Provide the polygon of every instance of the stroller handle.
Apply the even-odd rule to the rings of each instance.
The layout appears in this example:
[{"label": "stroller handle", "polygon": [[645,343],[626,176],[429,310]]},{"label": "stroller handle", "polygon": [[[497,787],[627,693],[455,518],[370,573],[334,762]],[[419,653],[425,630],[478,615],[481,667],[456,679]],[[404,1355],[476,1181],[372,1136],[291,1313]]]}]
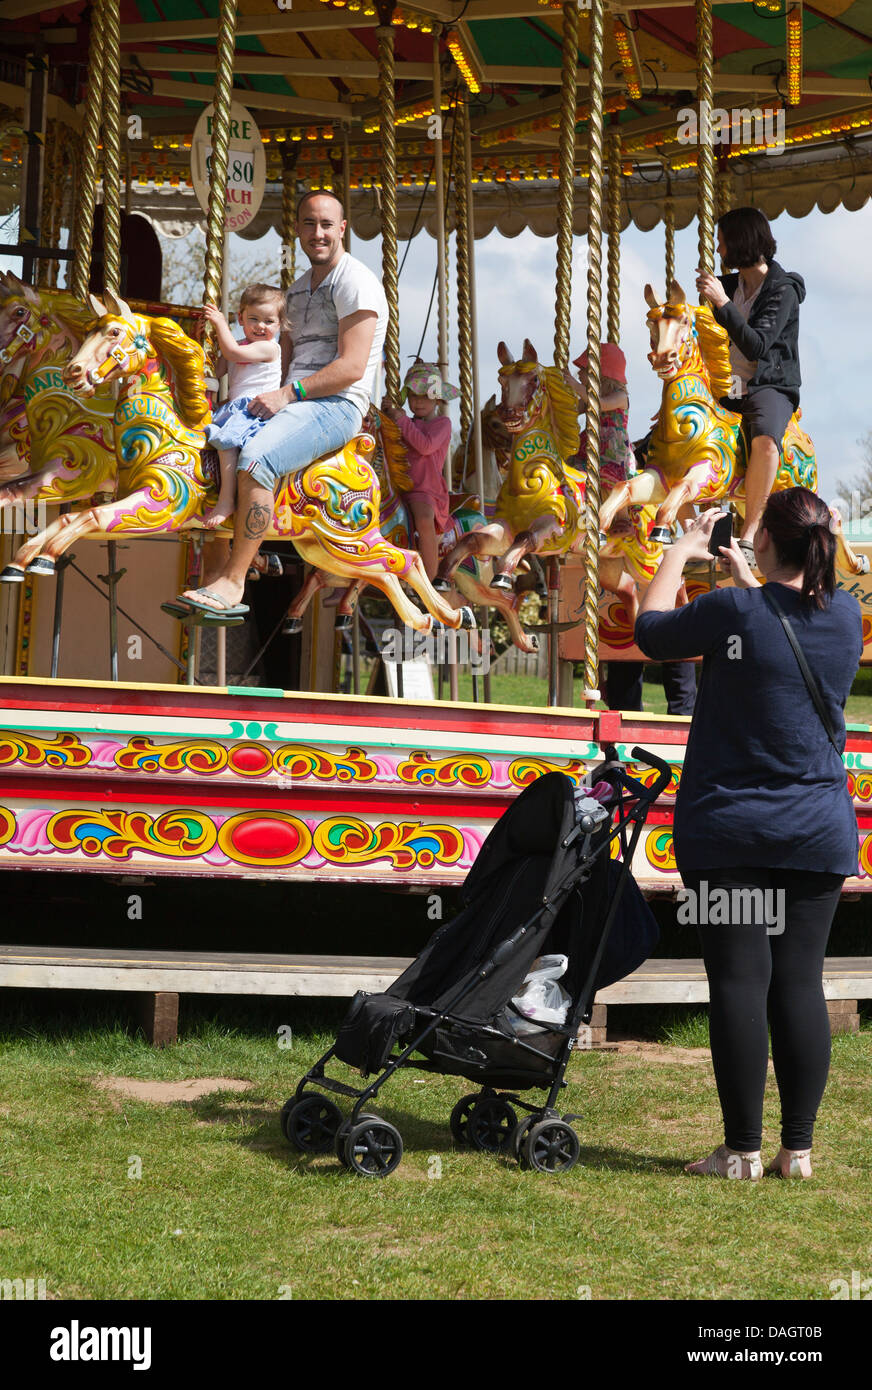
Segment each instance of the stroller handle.
[{"label": "stroller handle", "polygon": [[659,775],[655,781],[650,787],[646,787],[632,779],[626,777],[626,785],[638,795],[640,799],[651,803],[655,802],[669,783],[672,773],[669,764],[651,752],[636,746],[631,751],[631,757],[634,761],[656,769]]}]

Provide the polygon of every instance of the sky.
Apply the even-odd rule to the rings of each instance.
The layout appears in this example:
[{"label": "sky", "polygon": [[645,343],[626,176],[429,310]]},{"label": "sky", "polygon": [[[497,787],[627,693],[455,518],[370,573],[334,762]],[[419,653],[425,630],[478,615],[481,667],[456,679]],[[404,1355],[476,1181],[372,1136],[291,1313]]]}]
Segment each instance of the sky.
[{"label": "sky", "polygon": [[[800,313],[803,424],[815,442],[819,473],[818,491],[830,502],[838,496],[837,480],[853,477],[863,464],[862,438],[872,430],[869,307],[872,302],[872,202],[857,211],[814,212],[798,220],[784,213],[771,224],[778,244],[777,259],[786,269],[798,271],[805,279],[807,296]],[[556,241],[525,231],[511,239],[494,232],[475,244],[479,386],[482,403],[497,389],[497,343],[503,338],[516,358],[528,336],[545,363],[553,361]],[[631,438],[643,437],[660,402],[661,386],[647,362],[648,341],[643,290],[649,280],[660,298],[664,292],[663,226],[643,233],[631,225],[621,236],[621,345],[627,357]],[[412,242],[400,279],[400,332],[402,371],[413,360],[424,328],[436,265],[436,242],[423,230]],[[577,356],[586,344],[586,238],[576,236],[573,273],[571,357]],[[676,275],[692,296],[698,255],[696,223],[676,233]],[[274,263],[279,274],[279,238],[273,232],[255,243],[231,236],[231,255],[245,261]],[[449,274],[450,379],[457,384],[457,339],[454,327],[454,251],[452,238]],[[351,251],[381,277],[381,239],[366,241],[354,236]],[[424,358],[437,357],[435,304],[423,345]],[[8,268],[20,269],[20,262],[11,261]],[[306,259],[298,254],[301,273]],[[450,412],[457,423],[456,403]],[[400,243],[400,261],[407,243]]]}]

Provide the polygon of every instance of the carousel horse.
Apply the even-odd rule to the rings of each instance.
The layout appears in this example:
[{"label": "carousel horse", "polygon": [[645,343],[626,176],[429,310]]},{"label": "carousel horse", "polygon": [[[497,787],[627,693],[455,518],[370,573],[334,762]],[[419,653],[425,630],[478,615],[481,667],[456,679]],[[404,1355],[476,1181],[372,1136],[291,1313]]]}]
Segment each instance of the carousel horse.
[{"label": "carousel horse", "polygon": [[[203,512],[215,501],[215,480],[206,476],[201,454],[209,408],[205,387],[203,350],[170,319],[133,314],[124,302],[106,294],[107,308],[63,373],[66,386],[86,398],[100,381],[121,386],[113,418],[120,498],[59,519],[21,547],[0,578],[20,582],[25,572],[52,573],[59,555],[86,535],[148,535],[160,531],[175,531],[202,522]],[[273,525],[265,538],[291,538],[304,560],[327,573],[351,580],[363,577],[387,595],[403,622],[419,631],[430,631],[433,619],[457,629],[472,616],[454,610],[433,591],[418,555],[387,542],[378,529],[380,491],[377,477],[368,462],[375,442],[364,434],[285,481],[277,493]],[[404,577],[428,608],[426,617],[405,595],[399,579]]]},{"label": "carousel horse", "polygon": [[103,384],[87,402],[79,399],[65,387],[62,374],[94,323],[95,313],[65,291],[35,290],[10,273],[0,274],[0,427],[5,445],[0,456],[0,507],[36,498],[46,502],[66,502],[87,499],[96,493],[115,491],[115,456],[112,438],[112,423],[115,401],[108,387]]},{"label": "carousel horse", "polygon": [[[739,514],[744,513],[744,479],[748,453],[740,415],[723,408],[717,401],[729,392],[732,373],[727,332],[716,322],[708,305],[688,305],[682,287],[673,279],[666,302],[659,305],[650,285],[644,286],[652,350],[647,358],[663,383],[662,402],[649,445],[647,466],[632,478],[613,488],[600,509],[601,536],[605,542],[617,512],[624,506],[657,507],[650,539],[667,543],[681,508],[702,501],[733,501]],[[800,485],[816,491],[817,475],[813,442],[800,425],[801,412],[797,409],[787,426],[773,492]],[[835,529],[842,565],[856,574],[867,572],[868,563],[849,549],[839,527]]]},{"label": "carousel horse", "polygon": [[506,477],[499,490],[492,521],[465,536],[446,559],[439,578],[449,582],[460,564],[469,554],[501,556],[500,572],[492,582],[492,588],[511,591],[516,567],[528,552],[546,556],[567,554],[583,542],[584,510],[584,476],[564,462],[578,451],[579,435],[575,399],[558,368],[540,366],[534,347],[525,340],[523,358],[516,363],[502,341],[498,347],[502,396],[499,415],[514,441]]},{"label": "carousel horse", "polygon": [[[494,515],[489,524],[463,537],[447,557],[439,577],[443,583],[454,580],[468,599],[502,609],[516,645],[526,651],[535,650],[517,620],[517,594],[513,593],[515,571],[523,556],[534,564],[537,556],[581,554],[585,547],[584,473],[567,462],[578,453],[579,435],[576,399],[558,368],[540,366],[533,346],[526,340],[522,360],[514,362],[504,343],[499,345],[502,400],[497,412],[513,443],[506,477],[498,494]],[[649,583],[662,554],[660,546],[649,541],[645,525],[631,514],[632,523],[626,535],[615,536],[598,567],[600,584],[621,599],[631,617],[638,606],[636,582]],[[469,555],[498,555],[504,550],[500,571],[490,585],[470,583],[459,567]],[[499,600],[510,597],[509,612]]]}]

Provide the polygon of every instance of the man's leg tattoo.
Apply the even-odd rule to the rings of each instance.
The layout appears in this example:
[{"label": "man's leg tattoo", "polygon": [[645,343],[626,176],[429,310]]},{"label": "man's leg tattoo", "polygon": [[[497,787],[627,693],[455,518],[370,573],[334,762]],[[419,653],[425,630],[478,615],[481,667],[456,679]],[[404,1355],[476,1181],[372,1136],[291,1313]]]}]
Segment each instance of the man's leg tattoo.
[{"label": "man's leg tattoo", "polygon": [[244,534],[247,539],[255,539],[261,537],[269,527],[272,515],[272,509],[264,504],[252,503],[246,513]]}]

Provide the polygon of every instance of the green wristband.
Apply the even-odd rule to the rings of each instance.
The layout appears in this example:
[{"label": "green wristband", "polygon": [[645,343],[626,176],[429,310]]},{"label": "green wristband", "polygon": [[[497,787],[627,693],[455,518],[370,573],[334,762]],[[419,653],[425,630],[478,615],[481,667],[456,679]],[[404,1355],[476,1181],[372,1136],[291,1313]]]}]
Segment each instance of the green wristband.
[{"label": "green wristband", "polygon": [[302,383],[300,380],[294,382],[294,389],[298,400],[301,401],[306,399],[306,393]]}]

